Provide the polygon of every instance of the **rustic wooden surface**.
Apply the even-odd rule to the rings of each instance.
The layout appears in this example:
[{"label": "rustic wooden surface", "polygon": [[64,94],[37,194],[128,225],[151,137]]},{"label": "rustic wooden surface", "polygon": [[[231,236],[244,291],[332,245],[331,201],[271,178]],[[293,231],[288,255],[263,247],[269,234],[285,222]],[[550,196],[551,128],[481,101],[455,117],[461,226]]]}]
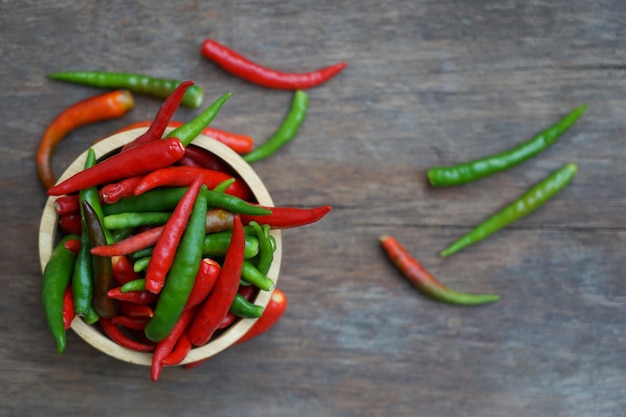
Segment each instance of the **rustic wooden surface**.
[{"label": "rustic wooden surface", "polygon": [[[622,417],[626,415],[626,232],[624,225],[626,177],[625,35],[626,5],[622,0],[467,0],[246,2],[220,1],[149,2],[40,2],[28,0],[0,2],[0,111],[3,123],[0,157],[2,225],[0,253],[1,324],[0,363],[0,416],[207,416],[564,416]],[[260,143],[274,131],[289,107],[291,93],[261,88],[231,77],[199,55],[200,43],[210,36],[261,62],[287,70],[304,70],[346,59],[351,66],[328,84],[310,91],[310,111],[298,138],[274,157],[254,164],[278,205],[333,205],[334,211],[318,224],[285,233],[281,285],[291,303],[282,322],[261,338],[229,350],[195,370],[166,369],[158,383],[151,383],[148,369],[109,359],[70,333],[67,351],[59,356],[48,333],[40,306],[37,231],[46,195],[35,174],[34,153],[43,130],[64,107],[101,90],[49,81],[45,75],[56,70],[89,69],[142,72],[158,76],[194,80],[204,88],[207,102],[230,90],[234,94],[213,125],[251,135]],[[436,164],[456,162],[503,150],[524,140],[584,102],[590,107],[573,129],[543,155],[502,174],[463,187],[433,191],[425,182],[425,169]],[[481,243],[443,260],[437,251],[568,160],[580,165],[574,182],[541,210]],[[478,308],[459,308],[430,301],[409,286],[384,257],[377,242],[380,234],[393,234],[443,282],[463,291],[500,293],[501,302]],[[59,147],[53,165],[59,174],[90,142],[134,121],[152,118],[161,101],[136,95],[136,108],[123,119],[85,127],[69,135]],[[200,110],[180,109],[176,117],[187,121]]]}]

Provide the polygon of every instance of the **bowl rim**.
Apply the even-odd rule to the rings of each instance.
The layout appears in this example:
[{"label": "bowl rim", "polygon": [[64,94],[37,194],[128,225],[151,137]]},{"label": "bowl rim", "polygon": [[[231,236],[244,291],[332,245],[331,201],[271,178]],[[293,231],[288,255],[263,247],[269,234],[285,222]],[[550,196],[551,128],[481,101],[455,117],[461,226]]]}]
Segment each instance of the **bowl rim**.
[{"label": "bowl rim", "polygon": [[[192,144],[209,151],[225,162],[247,183],[258,203],[265,206],[274,206],[272,198],[258,175],[242,157],[223,143],[201,134],[193,140]],[[151,366],[153,352],[139,352],[118,345],[91,325],[85,323],[82,318],[77,316],[71,324],[72,330],[86,342],[107,355],[132,364]],[[194,347],[179,365],[182,365],[209,358],[235,344],[252,326],[259,319],[241,318],[218,336],[201,347]],[[39,254],[42,274],[49,259],[58,236],[58,216],[54,209],[54,203],[58,196],[49,196],[43,210],[39,230]],[[100,158],[128,143],[146,131],[148,128],[137,128],[113,134],[99,141],[91,146],[95,152],[96,158]],[[282,246],[281,231],[273,228],[270,232],[276,242],[274,258],[267,276],[277,284],[282,257]],[[59,178],[57,183],[66,179],[83,168],[88,152],[88,148],[74,160]],[[254,303],[265,308],[270,300],[274,290],[269,291],[259,291]],[[173,130],[169,127],[166,132]]]}]

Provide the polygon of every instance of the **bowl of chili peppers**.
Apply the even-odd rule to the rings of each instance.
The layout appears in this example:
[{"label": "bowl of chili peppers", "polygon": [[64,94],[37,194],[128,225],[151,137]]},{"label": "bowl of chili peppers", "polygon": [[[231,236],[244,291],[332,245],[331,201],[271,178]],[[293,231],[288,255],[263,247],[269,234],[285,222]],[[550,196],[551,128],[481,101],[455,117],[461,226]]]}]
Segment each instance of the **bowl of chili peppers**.
[{"label": "bowl of chili peppers", "polygon": [[201,134],[188,139],[183,126],[168,132],[163,139],[146,143],[137,142],[150,128],[139,128],[120,132],[96,143],[76,159],[48,192],[49,197],[42,214],[39,236],[40,261],[43,273],[42,300],[47,321],[59,353],[65,350],[67,329],[71,328],[86,342],[107,355],[126,362],[152,367],[152,379],[156,380],[164,366],[193,366],[252,336],[253,331],[268,315],[280,316],[286,304],[283,293],[277,288],[281,259],[281,229],[313,222],[327,213],[331,207],[312,209],[276,208],[269,193],[260,178],[245,160],[226,145]]}]

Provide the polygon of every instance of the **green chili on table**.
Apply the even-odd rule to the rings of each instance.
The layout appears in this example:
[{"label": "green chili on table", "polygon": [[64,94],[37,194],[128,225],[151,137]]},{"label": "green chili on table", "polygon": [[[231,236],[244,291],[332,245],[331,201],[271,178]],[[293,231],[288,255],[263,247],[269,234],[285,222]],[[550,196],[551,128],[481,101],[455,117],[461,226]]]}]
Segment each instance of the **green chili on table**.
[{"label": "green chili on table", "polygon": [[42,302],[48,326],[57,345],[57,352],[62,353],[66,346],[66,333],[63,320],[64,295],[72,277],[76,256],[73,252],[65,247],[66,242],[73,239],[79,239],[78,235],[67,235],[56,245],[52,252],[43,274],[42,289]]},{"label": "green chili on table", "polygon": [[458,305],[467,306],[479,305],[494,302],[498,300],[499,296],[495,294],[472,294],[456,291],[444,285],[426,270],[396,239],[390,236],[385,235],[380,237],[381,245],[392,262],[396,267],[409,281],[413,285],[419,290],[431,298],[439,301]]},{"label": "green chili on table", "polygon": [[276,132],[265,142],[247,154],[243,155],[243,158],[246,162],[251,163],[269,157],[290,141],[296,136],[298,131],[306,116],[308,105],[308,97],[307,93],[301,90],[296,90],[294,93],[290,110],[286,117]]},{"label": "green chili on table", "polygon": [[[64,71],[54,73],[47,75],[50,79],[104,88],[123,88],[138,93],[150,95],[159,98],[167,98],[182,81],[161,78],[157,78],[142,74],[121,72],[83,71]],[[199,107],[203,101],[203,92],[201,88],[195,85],[191,85],[184,94],[181,104],[193,108]]]},{"label": "green chili on table", "polygon": [[451,186],[465,184],[513,167],[540,153],[551,145],[576,122],[587,108],[586,104],[575,109],[558,122],[527,141],[507,151],[498,154],[452,166],[434,167],[428,170],[427,175],[430,184],[435,187]]},{"label": "green chili on table", "polygon": [[578,168],[574,163],[568,163],[552,173],[521,196],[497,213],[493,215],[439,253],[441,257],[445,257],[457,252],[462,249],[485,238],[493,233],[531,213],[544,204],[559,191],[565,187],[573,178],[577,172]]}]

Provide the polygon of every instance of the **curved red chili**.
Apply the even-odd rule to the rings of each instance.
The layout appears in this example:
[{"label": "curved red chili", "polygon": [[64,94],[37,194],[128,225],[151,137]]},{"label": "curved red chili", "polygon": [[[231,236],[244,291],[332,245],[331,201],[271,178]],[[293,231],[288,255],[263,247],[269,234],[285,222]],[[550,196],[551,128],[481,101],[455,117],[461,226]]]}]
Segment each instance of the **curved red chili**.
[{"label": "curved red chili", "polygon": [[231,49],[211,39],[208,39],[203,42],[201,49],[201,54],[205,57],[211,60],[228,72],[250,82],[270,88],[295,90],[315,87],[325,82],[347,67],[347,62],[341,62],[314,71],[302,73],[288,73],[275,70],[261,65],[252,61]]}]

